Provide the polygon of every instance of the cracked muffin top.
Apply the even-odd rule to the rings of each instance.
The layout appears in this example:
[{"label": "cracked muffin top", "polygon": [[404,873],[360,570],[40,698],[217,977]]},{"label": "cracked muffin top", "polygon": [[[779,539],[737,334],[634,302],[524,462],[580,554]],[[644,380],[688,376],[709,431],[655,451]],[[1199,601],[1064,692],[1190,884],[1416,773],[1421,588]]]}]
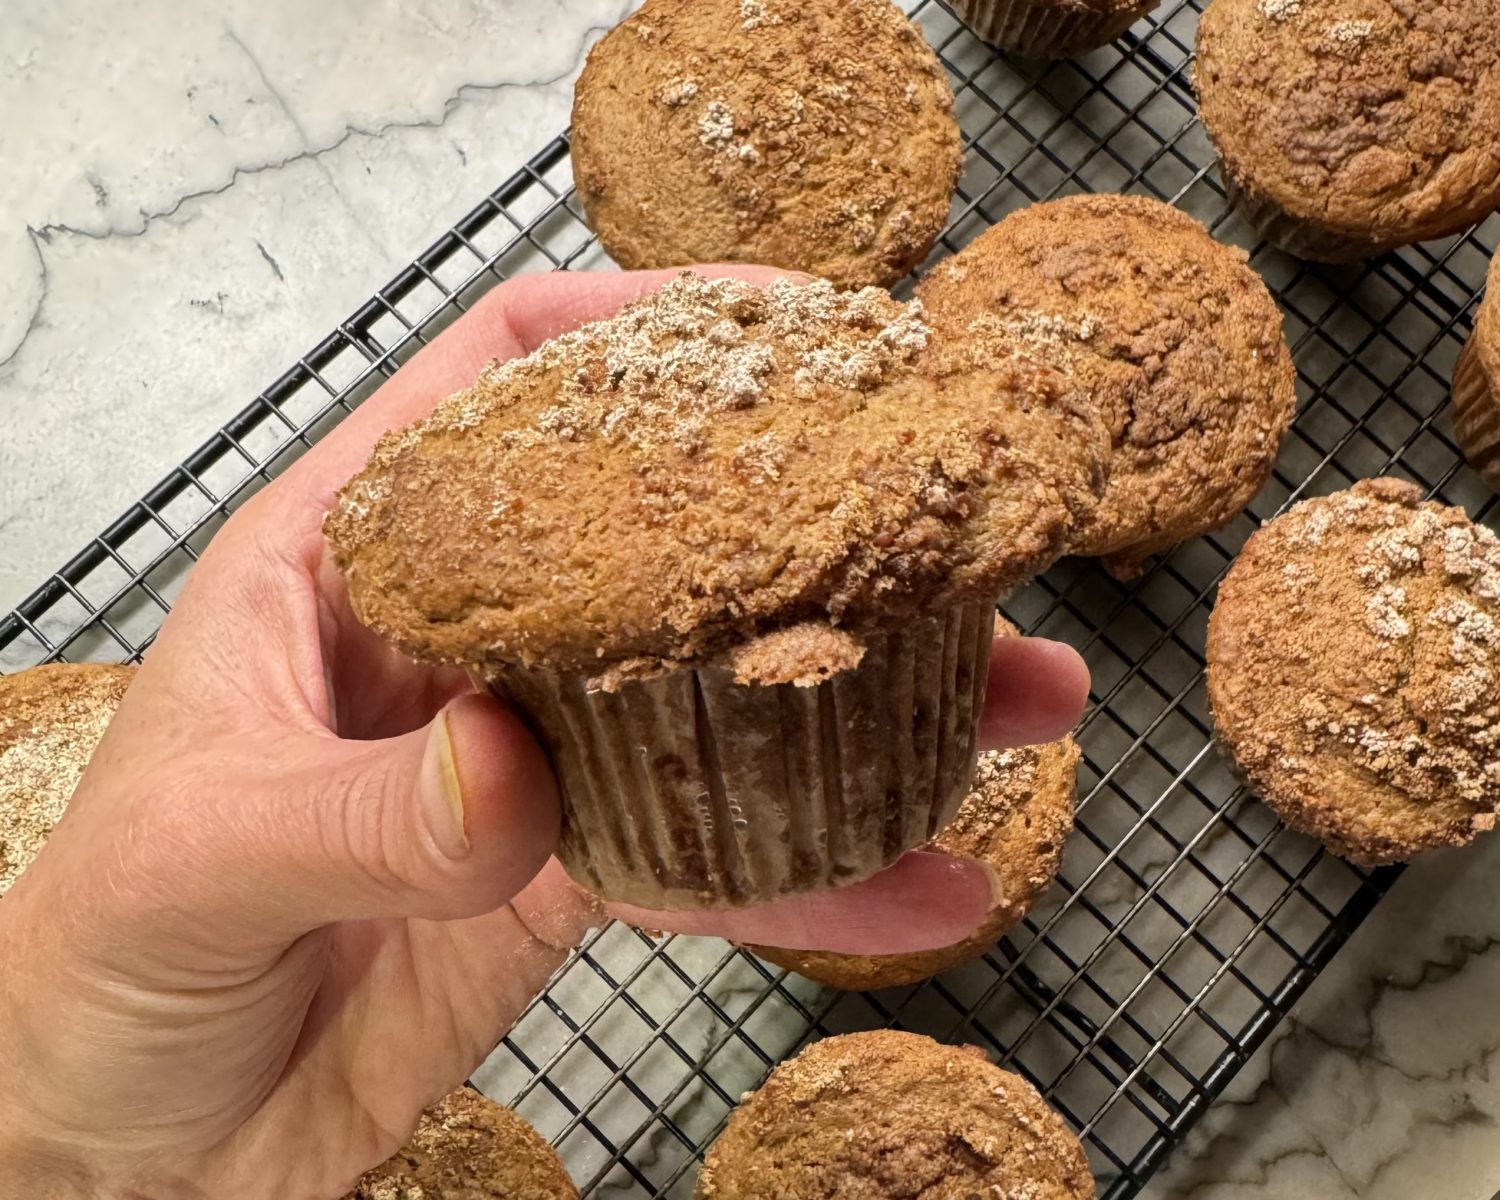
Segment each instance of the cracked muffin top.
[{"label": "cracked muffin top", "polygon": [[456,1090],[426,1112],[408,1144],[385,1163],[367,1173],[346,1200],[576,1200],[579,1194],[553,1148],[521,1116],[468,1088]]},{"label": "cracked muffin top", "polygon": [[918,290],[931,322],[942,336],[964,341],[979,361],[997,345],[1004,354],[1017,342],[1056,362],[1091,397],[1109,430],[1113,449],[1108,488],[1098,508],[1072,535],[1071,553],[1104,557],[1116,574],[1132,575],[1145,558],[1191,536],[1223,527],[1253,498],[1268,477],[1295,408],[1295,373],[1276,304],[1241,250],[1220,244],[1192,217],[1150,198],[1100,195],[1065,198],[1016,211],[931,272]]},{"label": "cracked muffin top", "polygon": [[1500,0],[1215,0],[1202,17],[1198,33],[1197,83],[1202,120],[1233,178],[1253,194],[1273,201],[1292,215],[1379,245],[1397,245],[1456,232],[1500,206]]},{"label": "cracked muffin top", "polygon": [[1335,852],[1364,866],[1403,861],[1428,848],[1464,844],[1494,826],[1500,801],[1500,538],[1456,509],[1422,502],[1420,489],[1401,480],[1379,479],[1297,505],[1253,535],[1221,586],[1207,635],[1208,690],[1216,731],[1265,800],[1291,826],[1319,837]]},{"label": "cracked muffin top", "polygon": [[977,1047],[948,1047],[920,1035],[886,1030],[831,1037],[815,1043],[775,1069],[760,1089],[748,1095],[706,1157],[694,1200],[765,1200],[769,1197],[817,1197],[821,1200],[910,1200],[914,1198],[1024,1197],[1028,1200],[1091,1200],[1097,1194],[1080,1142],[1028,1082],[991,1064]]},{"label": "cracked muffin top", "polygon": [[59,663],[37,667],[0,678],[0,896],[5,893],[40,852],[62,815],[135,672],[131,666]]},{"label": "cracked muffin top", "polygon": [[471,665],[518,665],[589,671],[703,661],[767,635],[813,621],[856,637],[861,627],[958,603],[994,599],[1047,566],[1063,551],[1076,514],[1086,513],[1102,488],[1100,428],[1058,374],[1020,355],[977,372],[947,365],[916,304],[901,304],[876,289],[841,294],[828,283],[753,285],[686,274],[612,318],[555,339],[528,357],[493,367],[421,422],[381,439],[366,467],[343,489],[324,527],[359,618],[417,658]]},{"label": "cracked muffin top", "polygon": [[961,167],[960,137],[948,83],[937,57],[908,18],[888,0],[649,0],[593,48],[575,91],[572,150],[575,183],[590,225],[609,254],[627,269],[723,261],[763,263],[810,272],[846,287],[893,283],[920,261],[944,226]]}]

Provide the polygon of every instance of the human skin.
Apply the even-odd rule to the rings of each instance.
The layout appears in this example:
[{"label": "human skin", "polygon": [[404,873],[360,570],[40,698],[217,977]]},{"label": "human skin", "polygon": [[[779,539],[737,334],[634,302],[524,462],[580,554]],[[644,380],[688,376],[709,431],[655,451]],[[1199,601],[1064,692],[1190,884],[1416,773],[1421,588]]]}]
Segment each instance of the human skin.
[{"label": "human skin", "polygon": [[[533,276],[499,286],[224,526],[189,578],[47,848],[0,906],[0,1197],[282,1200],[338,1196],[399,1146],[423,1110],[477,1067],[583,934],[607,915],[549,859],[559,826],[559,799],[545,756],[514,712],[474,691],[462,673],[408,662],[357,623],[319,529],[337,487],[362,465],[379,434],[422,416],[494,358],[511,358],[584,321],[604,316],[671,277],[664,273]],[[863,885],[737,912],[651,913],[612,907],[608,914],[655,927],[758,943],[859,953],[915,951],[955,943],[976,928],[992,906],[991,876],[976,863],[917,852]],[[1087,673],[1075,651],[1048,641],[1002,638],[994,646],[982,739],[989,747],[1056,739],[1075,724],[1087,695]],[[764,282],[771,272],[738,267],[717,271]]]}]

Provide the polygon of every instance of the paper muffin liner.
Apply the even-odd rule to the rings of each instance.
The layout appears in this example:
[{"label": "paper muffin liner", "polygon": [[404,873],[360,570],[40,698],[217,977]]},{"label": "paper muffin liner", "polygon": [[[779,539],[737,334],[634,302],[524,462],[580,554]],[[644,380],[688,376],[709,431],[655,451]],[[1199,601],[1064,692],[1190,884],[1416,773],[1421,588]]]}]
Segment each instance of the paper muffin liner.
[{"label": "paper muffin liner", "polygon": [[574,880],[604,898],[658,910],[737,907],[860,881],[931,839],[952,819],[965,796],[975,767],[977,726],[984,698],[996,606],[984,603],[955,606],[938,615],[863,637],[866,648],[860,663],[812,686],[743,684],[722,668],[683,669],[597,691],[584,674],[516,669],[485,676],[491,691],[522,709],[549,753],[560,782],[564,817],[557,855]]},{"label": "paper muffin liner", "polygon": [[1107,12],[1080,11],[1058,0],[951,0],[952,9],[981,39],[1003,50],[1033,58],[1063,58],[1087,52],[1117,40],[1137,20],[1157,7],[1161,0],[1144,0],[1121,11]]},{"label": "paper muffin liner", "polygon": [[1493,378],[1480,357],[1477,331],[1461,353],[1453,378],[1453,421],[1457,440],[1469,464],[1493,490],[1500,491],[1500,382]]},{"label": "paper muffin liner", "polygon": [[1303,260],[1332,264],[1348,264],[1362,261],[1385,252],[1389,247],[1367,238],[1361,238],[1294,216],[1274,201],[1258,196],[1240,184],[1221,160],[1228,205],[1255,228],[1265,240],[1290,254]]}]

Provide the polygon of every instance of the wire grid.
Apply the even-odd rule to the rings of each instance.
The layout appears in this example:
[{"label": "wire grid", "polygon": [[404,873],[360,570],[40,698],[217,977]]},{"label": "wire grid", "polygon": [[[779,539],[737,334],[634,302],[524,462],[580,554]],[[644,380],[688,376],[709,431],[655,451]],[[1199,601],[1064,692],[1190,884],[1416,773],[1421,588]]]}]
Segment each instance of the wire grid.
[{"label": "wire grid", "polygon": [[[830,993],[719,942],[609,927],[589,937],[474,1078],[486,1092],[511,1102],[558,1145],[585,1196],[688,1198],[698,1162],[741,1094],[808,1039],[889,1025],[977,1043],[1032,1080],[1081,1134],[1106,1200],[1133,1196],[1389,887],[1394,870],[1366,876],[1284,829],[1233,777],[1212,747],[1202,681],[1204,629],[1217,582],[1253,527],[1301,496],[1329,492],[1367,475],[1398,473],[1495,527],[1496,499],[1461,463],[1445,412],[1451,370],[1471,324],[1500,217],[1465,235],[1345,270],[1307,266],[1263,246],[1225,207],[1212,151],[1196,120],[1188,73],[1200,0],[1170,0],[1117,45],[1064,65],[1023,64],[987,49],[936,0],[907,2],[951,74],[968,155],[965,173],[936,261],[1018,206],[1074,191],[1138,191],[1173,202],[1247,250],[1281,302],[1299,369],[1300,409],[1271,484],[1228,530],[1181,546],[1140,580],[1122,585],[1090,563],[1065,562],[1010,601],[1005,610],[1025,631],[1066,639],[1087,655],[1095,686],[1079,738],[1084,750],[1078,821],[1056,889],[984,959],[923,985],[876,994]],[[0,671],[48,660],[139,659],[200,551],[231,512],[285,468],[496,281],[529,270],[605,266],[571,195],[566,136],[555,139],[0,623]]]}]

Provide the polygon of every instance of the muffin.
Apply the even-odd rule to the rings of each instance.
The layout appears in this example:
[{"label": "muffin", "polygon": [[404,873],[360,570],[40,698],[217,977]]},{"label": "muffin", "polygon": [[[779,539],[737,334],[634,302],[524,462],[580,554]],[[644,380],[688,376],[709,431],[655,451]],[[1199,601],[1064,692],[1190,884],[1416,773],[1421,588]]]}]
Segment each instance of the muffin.
[{"label": "muffin", "polygon": [[577,1200],[579,1194],[553,1148],[521,1116],[466,1087],[456,1090],[426,1112],[408,1144],[387,1162],[367,1173],[345,1200]]},{"label": "muffin", "polygon": [[752,946],[758,957],[829,987],[851,990],[873,990],[918,982],[977,959],[1019,923],[1054,880],[1061,863],[1066,838],[1072,829],[1079,750],[1071,738],[1049,744],[981,754],[970,791],[953,822],[934,840],[933,847],[953,856],[975,858],[988,864],[1001,878],[1003,898],[980,928],[968,939],[943,949],[905,954],[853,955]]},{"label": "muffin", "polygon": [[963,158],[951,91],[935,54],[907,17],[888,0],[650,0],[593,47],[575,90],[571,152],[575,185],[589,225],[612,258],[627,269],[721,261],[762,263],[809,272],[845,287],[893,283],[921,261],[946,223]]},{"label": "muffin", "polygon": [[1458,233],[1500,206],[1500,0],[1216,0],[1203,15],[1198,29],[1196,78],[1202,122],[1218,150],[1231,203],[1269,240],[1301,258],[1330,262],[1352,262],[1404,245]]},{"label": "muffin", "polygon": [[62,815],[96,747],[115,712],[134,674],[132,666],[58,663],[0,677],[0,897],[5,894],[42,849]]},{"label": "muffin", "polygon": [[1500,257],[1491,264],[1485,300],[1479,308],[1472,333],[1456,367],[1453,383],[1453,421],[1458,441],[1468,462],[1493,490],[1500,491]]},{"label": "muffin", "polygon": [[1198,221],[1169,206],[1145,197],[1088,194],[1041,204],[1013,213],[928,274],[918,291],[930,321],[942,336],[963,341],[980,360],[996,342],[1005,351],[1018,340],[1063,366],[1093,399],[1110,431],[1113,449],[1108,488],[1096,512],[1076,529],[1069,549],[1075,554],[1104,557],[1109,570],[1121,577],[1133,576],[1147,558],[1187,538],[1221,528],[1239,513],[1268,479],[1295,408],[1295,372],[1276,303],[1242,251],[1217,243]]},{"label": "muffin", "polygon": [[948,1047],[920,1035],[886,1030],[833,1037],[814,1043],[774,1070],[760,1089],[747,1096],[707,1155],[694,1200],[766,1200],[771,1197],[817,1197],[821,1200],[906,1200],[912,1198],[1024,1197],[1028,1200],[1091,1200],[1096,1194],[1088,1163],[1078,1140],[1028,1082],[991,1064],[977,1047]]},{"label": "muffin", "polygon": [[982,39],[999,48],[1028,57],[1064,58],[1084,53],[1110,43],[1124,34],[1134,23],[1157,8],[1161,0],[950,0],[950,8]]},{"label": "muffin", "polygon": [[1100,428],[1058,375],[1022,357],[969,371],[932,352],[920,311],[874,289],[840,294],[830,284],[753,286],[686,275],[617,316],[554,340],[527,358],[492,367],[423,422],[382,439],[365,469],[343,489],[325,529],[360,620],[419,660],[465,665],[476,679],[527,714],[558,770],[565,812],[558,855],[575,879],[603,897],[657,909],[741,905],[864,879],[932,837],[953,817],[971,776],[997,598],[1056,559],[1102,487]]},{"label": "muffin", "polygon": [[1292,827],[1319,838],[1334,852],[1364,867],[1404,861],[1429,848],[1461,845],[1494,826],[1500,798],[1500,539],[1456,509],[1423,502],[1416,486],[1392,479],[1362,481],[1349,490],[1299,504],[1255,533],[1221,585],[1207,635],[1208,691],[1216,732],[1265,801]]}]

